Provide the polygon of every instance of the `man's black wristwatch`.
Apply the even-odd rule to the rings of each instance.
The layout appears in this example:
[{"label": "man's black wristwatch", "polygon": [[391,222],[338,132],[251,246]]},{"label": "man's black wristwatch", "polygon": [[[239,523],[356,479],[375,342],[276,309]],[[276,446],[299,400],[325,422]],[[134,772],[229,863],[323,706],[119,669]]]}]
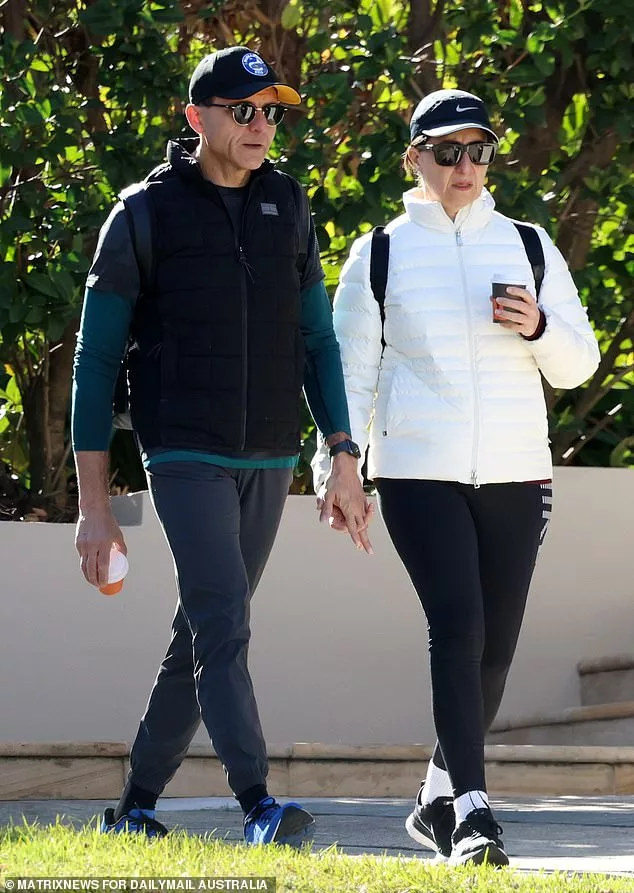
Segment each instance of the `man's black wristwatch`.
[{"label": "man's black wristwatch", "polygon": [[342,452],[346,452],[357,459],[361,459],[361,453],[358,445],[351,440],[348,439],[341,441],[330,448],[329,454],[331,458]]}]

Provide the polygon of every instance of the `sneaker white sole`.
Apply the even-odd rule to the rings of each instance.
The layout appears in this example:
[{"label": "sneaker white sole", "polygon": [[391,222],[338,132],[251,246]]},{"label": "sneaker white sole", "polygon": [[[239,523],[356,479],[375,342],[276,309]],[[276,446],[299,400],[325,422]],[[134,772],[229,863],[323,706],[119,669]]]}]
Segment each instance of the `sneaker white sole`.
[{"label": "sneaker white sole", "polygon": [[436,856],[433,862],[440,863],[445,863],[449,861],[447,857],[440,853],[435,843],[432,838],[424,835],[415,824],[415,817],[412,812],[406,820],[405,825],[407,832],[412,839],[423,846],[435,852]]},{"label": "sneaker white sole", "polygon": [[494,867],[503,867],[509,865],[509,860],[506,852],[492,842],[474,851],[462,854],[458,856],[453,853],[449,860],[451,866],[466,865],[486,865]]}]

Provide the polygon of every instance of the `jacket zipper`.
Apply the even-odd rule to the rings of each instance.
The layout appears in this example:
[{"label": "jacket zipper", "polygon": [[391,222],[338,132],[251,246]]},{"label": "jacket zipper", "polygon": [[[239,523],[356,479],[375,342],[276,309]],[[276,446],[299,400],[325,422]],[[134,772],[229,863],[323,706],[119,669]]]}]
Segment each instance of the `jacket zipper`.
[{"label": "jacket zipper", "polygon": [[[393,383],[393,379],[395,371],[395,366],[392,369],[392,377],[390,381],[390,392],[388,395],[387,401],[385,405],[385,415],[384,428],[381,433],[383,437],[388,437],[388,428],[387,424],[389,413],[390,401]],[[383,355],[380,360],[379,371],[379,378],[382,370],[383,359]],[[378,393],[378,379],[377,377],[377,395]],[[376,402],[374,407],[376,409]]]},{"label": "jacket zipper", "polygon": [[461,232],[458,228],[455,232],[457,249],[465,302],[468,331],[468,339],[470,362],[472,373],[471,377],[474,403],[474,429],[472,449],[470,480],[475,489],[480,487],[477,477],[480,409],[480,398],[476,378],[475,369],[474,334],[472,315],[469,304],[466,277],[461,249],[463,245]]}]

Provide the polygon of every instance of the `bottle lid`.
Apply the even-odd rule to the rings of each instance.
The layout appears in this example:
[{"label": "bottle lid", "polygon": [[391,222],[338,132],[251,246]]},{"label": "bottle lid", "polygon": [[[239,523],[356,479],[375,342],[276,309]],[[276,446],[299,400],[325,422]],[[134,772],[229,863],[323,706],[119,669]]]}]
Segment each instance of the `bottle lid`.
[{"label": "bottle lid", "polygon": [[125,555],[114,547],[111,551],[107,583],[100,587],[100,592],[105,595],[114,595],[121,591],[123,585],[123,581],[129,569],[129,564]]}]

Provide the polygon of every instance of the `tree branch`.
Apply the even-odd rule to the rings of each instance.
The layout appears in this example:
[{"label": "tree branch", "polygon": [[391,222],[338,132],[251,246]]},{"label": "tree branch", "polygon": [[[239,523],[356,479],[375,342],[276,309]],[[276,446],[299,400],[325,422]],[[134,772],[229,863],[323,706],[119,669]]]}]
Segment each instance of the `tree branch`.
[{"label": "tree branch", "polygon": [[417,86],[416,92],[423,95],[438,88],[439,84],[433,49],[433,43],[442,29],[444,21],[445,0],[438,0],[433,10],[431,0],[410,0],[410,9],[407,26],[407,39],[408,47],[412,57],[419,63],[414,79]]},{"label": "tree branch", "polygon": [[560,465],[570,465],[573,460],[586,445],[602,430],[608,426],[612,418],[611,415],[606,415],[578,440],[576,444],[566,454],[562,459]]},{"label": "tree branch", "polygon": [[2,6],[0,13],[4,31],[18,41],[21,42],[25,39],[26,33],[26,0],[10,0]]},{"label": "tree branch", "polygon": [[[587,387],[582,391],[578,400],[573,408],[573,422],[581,422],[610,390],[613,385],[628,373],[629,369],[614,371],[614,364],[621,351],[621,345],[627,338],[634,338],[634,310],[632,310],[613,339],[605,352],[595,373]],[[573,442],[579,431],[571,430],[562,431],[558,436],[553,438],[553,454],[555,461],[562,460],[564,454]],[[609,376],[613,376],[608,385],[604,383]]]},{"label": "tree branch", "polygon": [[604,395],[602,391],[603,383],[610,374],[614,374],[614,363],[621,351],[621,344],[625,339],[634,337],[634,310],[632,310],[619,331],[602,357],[601,361],[588,387],[582,391],[582,395],[575,408],[575,418],[580,419],[584,418]]},{"label": "tree branch", "polygon": [[49,345],[46,341],[44,345],[44,354],[42,366],[42,372],[43,378],[41,387],[42,395],[42,424],[44,452],[44,469],[43,490],[46,493],[50,488],[50,479],[53,463],[50,418],[50,393],[49,389],[50,373],[50,356]]},{"label": "tree branch", "polygon": [[579,270],[584,266],[591,243],[595,224],[600,205],[593,197],[588,196],[583,186],[583,181],[592,169],[609,167],[619,146],[619,138],[615,130],[609,130],[602,134],[600,138],[594,138],[588,128],[580,152],[564,169],[556,182],[555,191],[560,192],[569,186],[576,197],[567,207],[565,216],[561,218],[561,222],[558,234],[557,243],[571,270]]},{"label": "tree branch", "polygon": [[[544,123],[540,126],[530,128],[517,143],[517,151],[515,155],[521,166],[529,170],[534,176],[538,176],[543,169],[549,169],[551,154],[559,148],[559,139],[558,135],[565,112],[575,94],[580,91],[579,74],[575,66],[570,66],[564,69],[562,61],[559,57],[554,72],[544,81],[545,98],[544,107]],[[520,60],[514,60],[509,69],[513,68]],[[502,76],[502,84],[507,84]],[[525,55],[521,53],[520,59]]]},{"label": "tree branch", "polygon": [[586,132],[580,153],[566,166],[556,181],[555,191],[560,192],[570,184],[576,183],[584,179],[594,167],[603,168],[608,167],[618,148],[619,138],[615,130],[611,129],[604,132],[594,139]]},{"label": "tree branch", "polygon": [[9,363],[14,374],[16,382],[24,404],[25,395],[30,388],[31,382],[23,367],[22,362],[15,347],[11,347],[8,352]]},{"label": "tree branch", "polygon": [[593,199],[577,197],[570,207],[565,219],[562,219],[558,230],[556,242],[559,249],[565,258],[568,266],[572,272],[582,269],[585,265],[592,241],[596,219],[599,209],[599,203]]}]

